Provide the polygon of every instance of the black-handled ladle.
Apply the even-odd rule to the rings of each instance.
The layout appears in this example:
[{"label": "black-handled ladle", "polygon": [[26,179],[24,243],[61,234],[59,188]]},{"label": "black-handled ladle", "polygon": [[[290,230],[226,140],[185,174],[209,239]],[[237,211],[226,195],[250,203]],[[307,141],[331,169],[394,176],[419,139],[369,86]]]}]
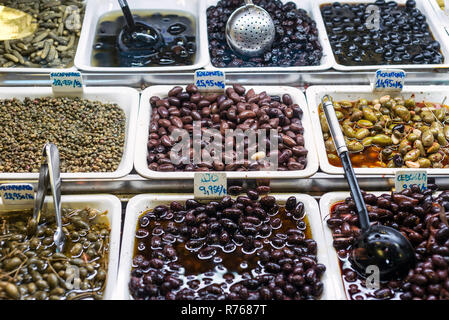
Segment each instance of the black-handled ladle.
[{"label": "black-handled ladle", "polygon": [[414,264],[415,260],[414,248],[406,237],[401,233],[393,228],[381,225],[371,225],[370,222],[367,209],[350,160],[349,154],[341,128],[335,112],[334,106],[330,97],[327,95],[322,98],[322,104],[332,137],[343,166],[345,176],[350,188],[351,194],[356,206],[362,233],[353,243],[350,257],[350,261],[355,270],[364,275],[370,275],[372,271],[366,270],[370,266],[376,266],[379,268],[380,278],[385,279],[407,272]]},{"label": "black-handled ladle", "polygon": [[126,52],[136,50],[148,50],[153,51],[157,50],[164,45],[164,38],[158,30],[148,24],[141,21],[135,21],[128,4],[126,0],[118,0],[119,4],[124,16],[126,24],[126,28],[122,29],[118,37],[118,46],[120,50]]}]

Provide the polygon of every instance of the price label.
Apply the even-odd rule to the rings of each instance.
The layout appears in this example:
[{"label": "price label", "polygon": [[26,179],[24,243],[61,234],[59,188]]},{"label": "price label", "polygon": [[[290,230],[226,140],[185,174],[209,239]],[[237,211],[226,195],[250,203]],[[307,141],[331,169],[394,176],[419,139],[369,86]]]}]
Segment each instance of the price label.
[{"label": "price label", "polygon": [[374,82],[374,91],[402,91],[405,82],[406,76],[405,71],[398,69],[381,69],[376,71]]},{"label": "price label", "polygon": [[423,191],[427,189],[427,172],[424,170],[415,170],[411,171],[399,171],[395,172],[395,189],[397,193],[405,189],[409,188],[413,185],[417,185]]},{"label": "price label", "polygon": [[0,194],[4,205],[10,205],[14,206],[21,205],[34,205],[34,187],[30,184],[2,184],[0,187]]},{"label": "price label", "polygon": [[200,91],[205,92],[224,92],[226,82],[225,77],[225,72],[218,70],[196,70],[194,77],[194,82]]},{"label": "price label", "polygon": [[81,73],[76,71],[74,72],[52,72],[50,75],[50,79],[52,84],[52,88],[54,93],[83,93],[83,81]]},{"label": "price label", "polygon": [[212,173],[209,172],[205,173],[195,173],[194,178],[194,195],[195,199],[221,199],[227,195],[227,180],[226,173]]}]

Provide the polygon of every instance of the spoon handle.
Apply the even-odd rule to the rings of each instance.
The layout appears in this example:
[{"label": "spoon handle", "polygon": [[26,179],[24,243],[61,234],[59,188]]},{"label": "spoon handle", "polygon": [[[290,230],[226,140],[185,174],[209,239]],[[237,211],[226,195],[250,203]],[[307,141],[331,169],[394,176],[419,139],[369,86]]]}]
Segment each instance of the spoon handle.
[{"label": "spoon handle", "polygon": [[251,0],[245,0],[245,5],[253,5],[253,1]]},{"label": "spoon handle", "polygon": [[367,209],[355,174],[350,159],[349,154],[339,122],[335,112],[334,106],[330,97],[327,95],[322,98],[322,104],[326,118],[328,122],[329,129],[343,166],[345,176],[350,188],[351,193],[357,208],[360,224],[363,231],[369,230],[370,223]]},{"label": "spoon handle", "polygon": [[56,214],[57,230],[54,237],[55,243],[57,247],[58,252],[62,252],[64,245],[64,235],[62,229],[61,202],[61,188],[60,167],[60,163],[59,152],[57,148],[54,144],[46,144],[45,150],[47,155],[48,164],[49,168],[50,182],[54,203],[55,211]]},{"label": "spoon handle", "polygon": [[41,215],[41,211],[43,206],[46,193],[48,189],[48,181],[49,183],[48,176],[49,172],[48,171],[48,164],[44,163],[43,163],[40,168],[39,178],[38,183],[38,189],[36,195],[35,206],[34,204],[33,219],[38,223],[39,223]]},{"label": "spoon handle", "polygon": [[131,12],[128,4],[126,0],[118,0],[119,4],[124,15],[125,19],[126,22],[130,32],[134,31],[135,29],[135,24],[134,19]]}]

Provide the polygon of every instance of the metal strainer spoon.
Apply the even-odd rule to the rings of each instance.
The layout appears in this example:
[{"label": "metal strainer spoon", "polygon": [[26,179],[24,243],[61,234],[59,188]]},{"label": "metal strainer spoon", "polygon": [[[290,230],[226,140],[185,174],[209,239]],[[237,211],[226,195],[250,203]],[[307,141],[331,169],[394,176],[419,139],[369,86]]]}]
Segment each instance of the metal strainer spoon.
[{"label": "metal strainer spoon", "polygon": [[254,5],[252,0],[245,0],[245,5],[234,11],[227,21],[226,30],[226,35],[227,43],[234,52],[243,56],[252,57],[256,57],[262,55],[263,53],[271,48],[275,38],[275,28],[274,23],[269,13],[259,6]]}]

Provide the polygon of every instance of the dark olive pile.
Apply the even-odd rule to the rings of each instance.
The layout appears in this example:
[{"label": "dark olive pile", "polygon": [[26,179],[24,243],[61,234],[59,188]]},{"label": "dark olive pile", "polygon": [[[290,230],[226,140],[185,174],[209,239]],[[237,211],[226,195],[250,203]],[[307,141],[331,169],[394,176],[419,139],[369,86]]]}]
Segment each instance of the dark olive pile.
[{"label": "dark olive pile", "polygon": [[[338,203],[332,207],[331,216],[327,223],[332,230],[334,238],[333,244],[337,251],[340,259],[346,292],[351,299],[385,299],[422,300],[449,300],[449,230],[445,211],[449,209],[449,191],[445,191],[438,196],[433,195],[431,188],[421,193],[418,187],[414,186],[399,193],[384,194],[378,197],[371,194],[363,194],[371,221],[400,230],[410,241],[415,249],[416,264],[410,268],[408,274],[382,283],[378,290],[368,290],[365,285],[365,281],[352,269],[348,260],[348,255],[354,240],[360,233],[358,218],[354,201],[350,198]],[[433,190],[435,186],[430,186]]]},{"label": "dark olive pile", "polygon": [[194,299],[209,300],[287,300],[318,299],[323,291],[323,284],[320,280],[327,267],[317,262],[317,243],[312,239],[303,203],[297,201],[295,197],[289,198],[284,206],[277,204],[275,197],[267,196],[260,199],[257,191],[248,191],[247,196],[239,196],[235,200],[228,196],[219,201],[214,201],[204,204],[188,199],[185,204],[173,202],[168,205],[160,205],[142,215],[138,220],[135,242],[135,250],[129,287],[131,295],[138,300],[190,300]]},{"label": "dark olive pile", "polygon": [[216,67],[275,67],[280,66],[284,67],[295,66],[315,66],[319,65],[323,54],[321,45],[318,36],[318,32],[315,21],[310,18],[305,10],[297,8],[296,4],[292,2],[283,3],[281,0],[255,0],[254,4],[263,7],[271,16],[274,22],[276,31],[276,36],[271,50],[264,53],[262,57],[249,58],[243,57],[234,53],[227,44],[225,33],[226,24],[231,14],[238,8],[244,5],[244,0],[219,0],[216,6],[212,6],[207,9],[207,13],[209,48],[212,64]]},{"label": "dark olive pile", "polygon": [[56,228],[55,215],[53,211],[43,212],[37,231],[33,226],[30,212],[11,212],[0,217],[0,299],[47,300],[102,299],[105,289],[108,266],[110,235],[110,227],[106,214],[93,209],[76,210],[72,209],[62,209],[63,230],[66,237],[64,253],[57,253],[53,238]]},{"label": "dark olive pile", "polygon": [[[336,59],[339,64],[353,66],[391,64],[440,64],[444,62],[444,58],[441,53],[439,42],[435,40],[429,28],[426,18],[420,10],[416,8],[415,0],[408,0],[405,5],[399,5],[394,1],[378,0],[372,3],[351,4],[336,2],[332,4],[322,5],[321,11]],[[368,29],[365,24],[371,12],[366,13],[367,5],[377,5],[380,10],[380,30]]]},{"label": "dark olive pile", "polygon": [[[290,95],[286,94],[281,97],[277,96],[269,96],[266,92],[256,93],[253,89],[247,90],[240,85],[227,88],[225,94],[212,94],[204,95],[200,93],[195,85],[188,85],[185,91],[178,86],[169,91],[168,97],[163,98],[155,96],[150,99],[152,110],[148,148],[148,162],[150,170],[159,171],[256,171],[265,168],[269,161],[265,161],[272,156],[269,152],[275,152],[278,156],[278,171],[295,170],[303,170],[307,165],[307,156],[308,152],[304,147],[304,129],[301,121],[303,112],[299,104],[294,104]],[[246,142],[244,153],[245,162],[238,163],[234,144],[233,159],[227,159],[225,146],[223,145],[222,159],[216,159],[212,162],[193,163],[193,148],[190,153],[190,160],[183,161],[178,166],[172,163],[169,153],[175,142],[170,135],[176,129],[183,129],[189,132],[191,141],[189,146],[193,146],[193,121],[201,121],[201,128],[216,129],[220,131],[225,142],[225,131],[229,129],[240,129],[244,132],[249,129],[254,130],[267,130],[267,156],[257,160],[248,159],[248,147]],[[278,129],[278,150],[270,150],[270,129]],[[201,146],[203,153],[210,142],[204,140]]]}]

